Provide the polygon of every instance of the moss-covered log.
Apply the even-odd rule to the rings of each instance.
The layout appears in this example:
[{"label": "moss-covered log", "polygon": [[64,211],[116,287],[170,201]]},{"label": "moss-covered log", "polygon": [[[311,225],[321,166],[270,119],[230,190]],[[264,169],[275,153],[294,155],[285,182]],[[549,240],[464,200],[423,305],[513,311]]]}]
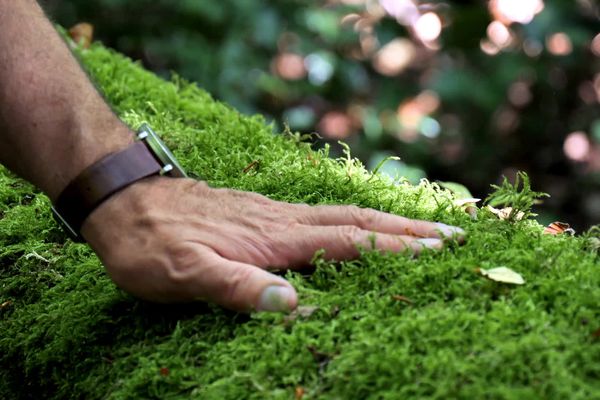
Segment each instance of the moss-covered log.
[{"label": "moss-covered log", "polygon": [[[486,210],[479,210],[477,221],[452,203],[452,195],[433,184],[410,185],[369,174],[352,158],[331,160],[325,151],[314,152],[296,134],[275,135],[261,117],[247,117],[216,101],[203,91],[177,79],[168,83],[99,45],[81,53],[81,59],[118,114],[135,129],[144,120],[161,133],[187,170],[212,184],[260,192],[274,199],[296,202],[354,204],[409,216],[460,225],[468,231],[468,243],[438,253],[427,252],[418,258],[365,251],[360,260],[338,264],[316,259],[316,270],[312,274],[289,273],[285,275],[298,288],[301,305],[317,307],[314,311],[290,316],[275,314],[238,315],[207,304],[164,306],[139,301],[117,289],[104,272],[100,262],[86,245],[69,242],[51,218],[48,198],[4,169],[0,173],[0,398],[172,399],[313,398],[498,398],[583,399],[600,398],[600,262],[589,238],[542,234],[542,227],[530,220],[504,221]],[[485,279],[476,269],[506,266],[522,274],[527,283],[514,287]]]}]

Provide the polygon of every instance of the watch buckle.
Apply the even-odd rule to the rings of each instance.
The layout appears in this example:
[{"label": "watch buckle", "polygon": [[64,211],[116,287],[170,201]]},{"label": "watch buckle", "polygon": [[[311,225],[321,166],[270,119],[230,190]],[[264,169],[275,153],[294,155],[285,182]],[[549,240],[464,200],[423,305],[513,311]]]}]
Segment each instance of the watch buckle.
[{"label": "watch buckle", "polygon": [[81,243],[85,242],[82,236],[75,231],[71,226],[60,214],[53,206],[51,208],[54,218],[59,224],[64,232],[68,235],[71,240]]}]

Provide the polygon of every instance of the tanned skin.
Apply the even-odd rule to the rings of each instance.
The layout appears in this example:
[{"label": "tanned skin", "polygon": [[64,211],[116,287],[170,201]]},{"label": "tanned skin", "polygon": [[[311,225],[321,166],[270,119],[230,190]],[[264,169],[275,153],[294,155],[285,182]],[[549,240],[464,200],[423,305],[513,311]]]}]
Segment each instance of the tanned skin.
[{"label": "tanned skin", "polygon": [[[417,253],[424,248],[441,249],[445,238],[464,239],[464,232],[459,228],[437,223],[413,220],[372,210],[348,206],[312,206],[273,201],[259,194],[225,189],[215,189],[200,181],[155,176],[141,180],[120,191],[99,206],[84,222],[82,234],[101,260],[115,283],[132,294],[151,301],[166,302],[205,300],[239,311],[290,311],[298,305],[297,295],[291,284],[266,269],[301,268],[308,265],[315,251],[325,249],[325,258],[339,260],[359,257],[358,246],[370,248],[374,240],[377,250],[398,252],[407,249]],[[54,201],[68,183],[87,167],[107,155],[125,148],[135,141],[133,132],[114,115],[92,84],[35,0],[0,0],[0,162],[41,189]]]}]

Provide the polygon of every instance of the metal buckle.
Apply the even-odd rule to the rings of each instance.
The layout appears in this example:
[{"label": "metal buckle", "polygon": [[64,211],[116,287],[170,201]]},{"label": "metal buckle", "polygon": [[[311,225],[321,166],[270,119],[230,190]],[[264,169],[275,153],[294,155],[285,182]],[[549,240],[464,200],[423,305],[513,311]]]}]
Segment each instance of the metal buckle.
[{"label": "metal buckle", "polygon": [[51,208],[54,218],[62,229],[72,241],[80,243],[85,243],[85,239],[73,229],[70,225],[60,214],[53,206]]},{"label": "metal buckle", "polygon": [[137,138],[145,143],[151,152],[163,167],[160,173],[162,175],[167,175],[173,177],[188,177],[184,170],[177,161],[175,157],[172,153],[154,131],[150,127],[147,123],[143,123],[137,133]]}]

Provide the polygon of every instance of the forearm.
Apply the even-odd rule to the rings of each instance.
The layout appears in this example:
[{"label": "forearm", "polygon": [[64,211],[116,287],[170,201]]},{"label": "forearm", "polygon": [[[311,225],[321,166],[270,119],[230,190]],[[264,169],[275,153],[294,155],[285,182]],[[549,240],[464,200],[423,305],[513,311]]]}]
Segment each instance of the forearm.
[{"label": "forearm", "polygon": [[98,93],[38,5],[34,0],[0,0],[0,162],[15,172],[39,187],[54,200],[66,185],[86,167],[109,153],[122,149],[133,141],[133,134],[112,112]]}]

